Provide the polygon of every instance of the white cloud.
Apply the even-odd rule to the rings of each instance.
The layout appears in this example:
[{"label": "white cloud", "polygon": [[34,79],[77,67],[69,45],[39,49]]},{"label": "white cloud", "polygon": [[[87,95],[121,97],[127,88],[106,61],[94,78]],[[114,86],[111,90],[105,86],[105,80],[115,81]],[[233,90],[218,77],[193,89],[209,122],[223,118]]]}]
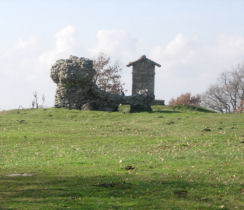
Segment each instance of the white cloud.
[{"label": "white cloud", "polygon": [[97,32],[96,39],[96,43],[95,47],[90,50],[90,52],[91,56],[95,56],[102,52],[108,55],[124,64],[136,54],[138,54],[138,51],[140,51],[138,44],[136,39],[135,39],[127,32],[123,30],[119,29],[113,29],[111,30],[100,30]]},{"label": "white cloud", "polygon": [[57,53],[72,52],[75,48],[77,43],[76,30],[74,26],[73,25],[69,25],[61,30],[55,34],[56,44],[56,49]]},{"label": "white cloud", "polygon": [[19,49],[25,49],[33,47],[37,44],[37,40],[36,37],[33,36],[29,38],[30,39],[25,40],[22,38],[19,39],[16,44],[16,48]]},{"label": "white cloud", "polygon": [[23,77],[30,73],[30,72],[35,71],[36,68],[33,67],[34,61],[36,58],[36,54],[40,53],[40,50],[37,45],[38,41],[37,37],[31,36],[32,37],[25,39],[21,38],[20,37],[16,43],[15,43],[0,56],[0,73],[3,75],[15,78],[23,76]]},{"label": "white cloud", "polygon": [[165,51],[169,54],[173,55],[182,54],[182,51],[186,49],[186,47],[187,49],[190,41],[187,37],[180,33],[181,34],[177,34],[174,39],[169,42],[166,47]]},{"label": "white cloud", "polygon": [[54,37],[55,37],[55,42],[56,44],[54,49],[50,49],[43,52],[38,58],[40,65],[45,65],[50,67],[57,59],[63,58],[67,57],[72,54],[76,54],[76,53],[79,49],[78,50],[79,44],[78,44],[76,28],[72,25],[69,25],[67,26],[56,33]]},{"label": "white cloud", "polygon": [[25,107],[30,107],[31,102],[32,98],[32,92],[37,89],[40,82],[45,80],[42,75],[38,74],[37,56],[40,52],[40,50],[37,45],[38,45],[38,41],[36,37],[32,36],[33,37],[25,39],[21,38],[15,43],[7,50],[3,54],[0,58],[0,95],[1,101],[0,105],[2,109],[16,108],[20,105],[23,105]]},{"label": "white cloud", "polygon": [[175,36],[175,38],[170,41],[166,46],[160,45],[152,47],[149,54],[154,59],[162,61],[162,62],[167,64],[167,69],[173,69],[183,65],[189,64],[194,57],[195,54],[198,49],[197,42],[196,38],[192,39],[190,39],[184,35],[180,33]]}]

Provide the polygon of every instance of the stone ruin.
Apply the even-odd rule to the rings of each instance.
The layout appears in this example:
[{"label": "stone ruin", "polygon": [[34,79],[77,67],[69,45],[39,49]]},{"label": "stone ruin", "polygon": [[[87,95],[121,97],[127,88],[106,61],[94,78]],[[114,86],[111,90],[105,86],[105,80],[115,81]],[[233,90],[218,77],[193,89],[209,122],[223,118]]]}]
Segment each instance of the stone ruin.
[{"label": "stone ruin", "polygon": [[143,89],[147,89],[149,93],[153,94],[154,96],[155,76],[155,66],[160,67],[161,67],[161,65],[149,59],[144,55],[137,60],[132,62],[130,62],[127,66],[127,67],[131,67],[132,65],[132,95],[137,93],[139,90]]},{"label": "stone ruin", "polygon": [[59,108],[63,107],[64,108],[75,109],[90,110],[113,111],[117,111],[120,104],[127,104],[131,105],[131,111],[151,111],[151,104],[154,99],[154,94],[150,93],[145,89],[139,90],[131,96],[126,96],[111,94],[100,89],[98,87],[93,81],[93,78],[96,72],[93,66],[93,61],[89,59],[81,57],[71,56],[67,59],[60,59],[52,66],[51,71],[51,78],[57,85],[56,93],[55,98],[55,107]]},{"label": "stone ruin", "polygon": [[[128,64],[127,67],[131,67],[132,65],[132,95],[136,94],[141,90],[147,90],[148,94],[154,95],[155,79],[155,67],[161,67],[161,65],[149,59],[144,55],[138,59]],[[164,100],[156,100],[154,99],[151,103],[151,105],[164,105]]]}]

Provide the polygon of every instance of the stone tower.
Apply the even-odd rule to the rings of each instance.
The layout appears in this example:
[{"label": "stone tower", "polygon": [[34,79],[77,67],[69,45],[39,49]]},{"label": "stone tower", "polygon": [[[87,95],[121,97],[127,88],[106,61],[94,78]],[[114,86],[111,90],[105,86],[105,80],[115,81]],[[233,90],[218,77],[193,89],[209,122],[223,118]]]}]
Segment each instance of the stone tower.
[{"label": "stone tower", "polygon": [[143,55],[137,60],[129,63],[127,66],[128,67],[132,66],[133,67],[132,78],[132,95],[134,95],[138,93],[138,91],[147,89],[149,93],[154,95],[154,91],[155,71],[155,66],[161,67],[161,65],[145,57],[147,56]]}]

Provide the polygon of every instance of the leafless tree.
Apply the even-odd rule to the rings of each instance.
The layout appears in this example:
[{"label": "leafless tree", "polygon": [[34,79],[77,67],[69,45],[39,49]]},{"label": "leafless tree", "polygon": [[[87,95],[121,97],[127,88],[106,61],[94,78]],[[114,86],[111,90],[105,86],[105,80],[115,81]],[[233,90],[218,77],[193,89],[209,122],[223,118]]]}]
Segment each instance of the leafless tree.
[{"label": "leafless tree", "polygon": [[35,100],[33,100],[32,103],[32,109],[36,108],[35,107]]},{"label": "leafless tree", "polygon": [[210,86],[208,90],[201,96],[202,105],[208,108],[221,112],[236,112],[240,106],[242,101],[244,100],[244,65],[242,66],[239,65],[231,71],[225,72],[221,74],[218,80],[217,84]]},{"label": "leafless tree", "polygon": [[208,90],[201,96],[201,105],[205,107],[209,108],[216,111],[224,113],[225,112],[230,112],[230,106],[228,102],[228,98],[223,94],[222,88],[218,85],[211,85]]},{"label": "leafless tree", "polygon": [[35,106],[37,110],[39,108],[38,97],[37,91],[33,91],[35,92],[33,94],[34,98],[32,102],[32,107],[34,108]]},{"label": "leafless tree", "polygon": [[106,54],[100,54],[94,61],[94,69],[96,70],[96,74],[93,79],[96,84],[97,84],[99,88],[107,92],[117,94],[123,94],[124,89],[124,85],[121,81],[121,77],[119,73],[120,73],[122,69],[121,68],[117,63],[111,63],[111,61],[110,57],[105,55]]}]

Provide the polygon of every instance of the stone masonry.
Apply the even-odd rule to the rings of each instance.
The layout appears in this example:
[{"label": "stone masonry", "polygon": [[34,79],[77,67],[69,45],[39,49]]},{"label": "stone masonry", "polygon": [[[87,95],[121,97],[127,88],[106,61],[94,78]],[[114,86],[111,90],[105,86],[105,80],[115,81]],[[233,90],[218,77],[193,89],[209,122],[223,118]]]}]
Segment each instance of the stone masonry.
[{"label": "stone masonry", "polygon": [[132,111],[141,110],[146,111],[150,111],[151,109],[150,105],[154,98],[154,96],[145,89],[137,89],[137,92],[130,96],[124,96],[112,94],[106,92],[99,89],[92,79],[96,73],[93,67],[93,61],[82,57],[71,56],[67,59],[60,59],[52,66],[51,71],[51,77],[53,81],[57,84],[57,88],[55,98],[55,107],[61,107],[73,109],[82,109],[112,111],[116,111],[120,103],[121,104],[130,104]]},{"label": "stone masonry", "polygon": [[155,71],[155,66],[160,67],[161,67],[161,65],[145,57],[147,56],[144,55],[137,60],[129,63],[127,66],[128,67],[132,66],[133,67],[132,78],[132,95],[134,95],[138,93],[138,91],[143,90],[147,90],[149,94],[154,95],[154,91]]}]

